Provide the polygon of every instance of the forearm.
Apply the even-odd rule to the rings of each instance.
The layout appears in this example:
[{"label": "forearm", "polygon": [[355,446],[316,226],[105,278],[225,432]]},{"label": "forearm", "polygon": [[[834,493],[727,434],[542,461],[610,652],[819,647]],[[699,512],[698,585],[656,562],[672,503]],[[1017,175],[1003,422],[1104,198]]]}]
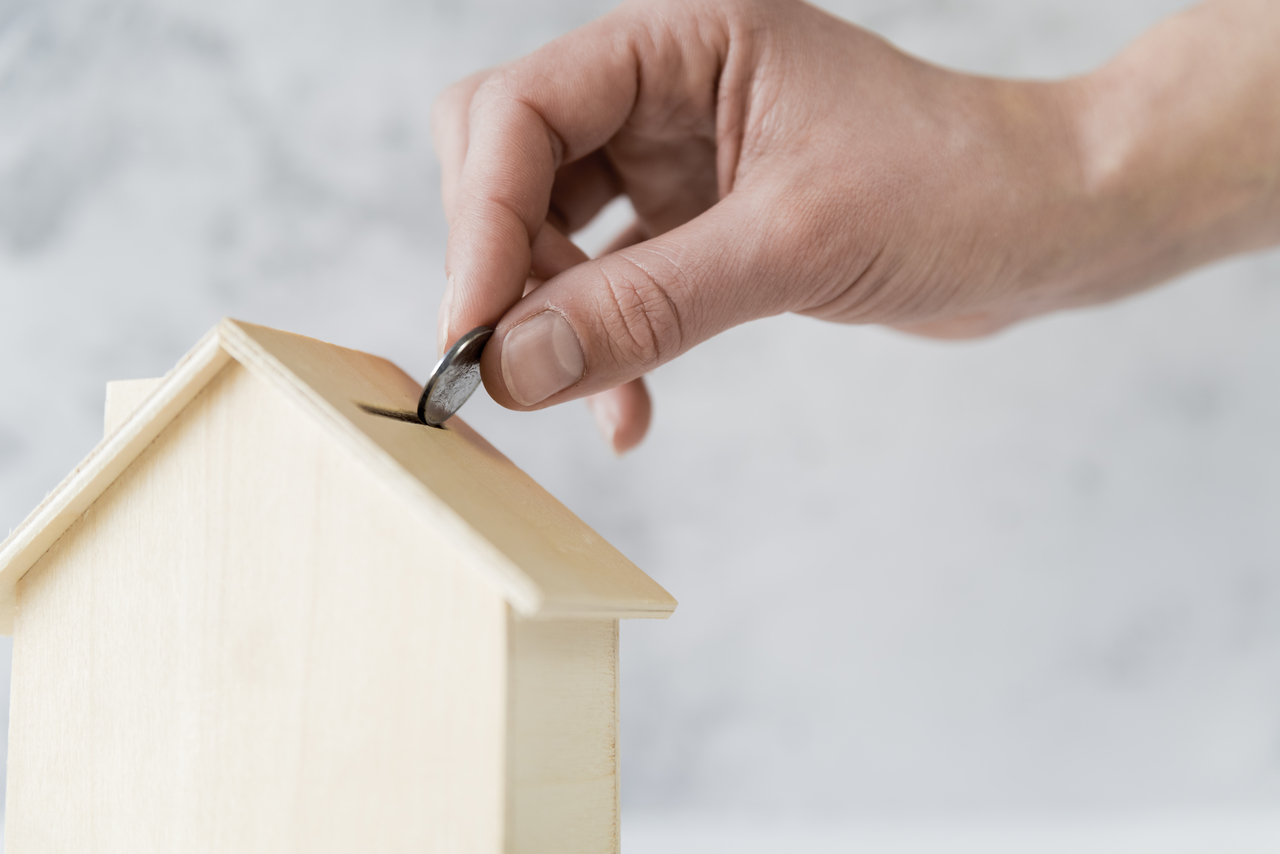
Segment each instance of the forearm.
[{"label": "forearm", "polygon": [[1109,273],[1136,289],[1225,255],[1280,244],[1280,3],[1273,0],[1213,0],[1166,21],[1095,73],[1081,80],[1081,140],[1082,166],[1087,190],[1101,200],[1106,211],[1099,226],[1120,237],[1100,258]]}]

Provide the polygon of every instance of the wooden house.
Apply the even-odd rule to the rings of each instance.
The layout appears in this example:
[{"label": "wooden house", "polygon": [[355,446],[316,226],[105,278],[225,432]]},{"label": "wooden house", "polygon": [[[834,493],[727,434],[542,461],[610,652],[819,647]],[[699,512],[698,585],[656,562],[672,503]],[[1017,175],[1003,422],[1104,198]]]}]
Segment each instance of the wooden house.
[{"label": "wooden house", "polygon": [[456,417],[439,429],[393,417],[414,411],[420,386],[395,365],[373,356],[250,324],[224,320],[163,379],[110,384],[104,440],[0,547],[0,621],[14,636],[5,847],[7,854],[184,852],[352,852],[462,854],[615,852],[619,848],[618,620],[667,617],[676,606],[671,596]]}]

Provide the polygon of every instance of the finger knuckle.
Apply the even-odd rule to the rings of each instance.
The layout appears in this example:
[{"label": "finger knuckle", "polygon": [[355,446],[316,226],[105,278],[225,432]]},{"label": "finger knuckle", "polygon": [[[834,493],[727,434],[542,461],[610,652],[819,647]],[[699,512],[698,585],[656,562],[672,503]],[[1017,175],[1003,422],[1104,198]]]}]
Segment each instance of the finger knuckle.
[{"label": "finger knuckle", "polygon": [[651,265],[618,254],[613,263],[602,269],[602,290],[604,330],[615,359],[621,363],[635,367],[645,367],[663,363],[682,350],[684,334],[679,306],[672,295],[673,283],[669,278],[665,284]]},{"label": "finger knuckle", "polygon": [[528,61],[526,60],[496,69],[483,80],[477,88],[472,103],[473,109],[488,111],[504,112],[525,104],[532,92],[536,89],[537,83],[524,69]]},{"label": "finger knuckle", "polygon": [[488,101],[498,98],[503,98],[509,95],[512,73],[510,68],[498,68],[476,87],[475,101]]},{"label": "finger knuckle", "polygon": [[433,127],[440,131],[455,127],[459,125],[468,111],[473,87],[464,81],[451,85],[438,95],[433,104],[431,118]]}]

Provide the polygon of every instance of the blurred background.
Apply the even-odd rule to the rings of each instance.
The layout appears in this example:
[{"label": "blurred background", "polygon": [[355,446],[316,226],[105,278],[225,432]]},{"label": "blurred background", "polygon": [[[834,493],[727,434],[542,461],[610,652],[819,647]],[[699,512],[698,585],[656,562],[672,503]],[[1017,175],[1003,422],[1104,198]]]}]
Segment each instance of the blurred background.
[{"label": "blurred background", "polygon": [[[1039,320],[980,343],[944,344],[790,316],[754,323],[722,336],[654,374],[655,429],[638,452],[614,460],[581,403],[531,415],[506,412],[478,394],[463,417],[681,600],[670,622],[623,624],[623,789],[627,851],[841,851],[1087,851],[1280,850],[1280,253],[1222,263],[1123,304]],[[275,326],[387,356],[421,379],[433,363],[446,234],[428,122],[434,95],[456,77],[517,56],[608,10],[605,0],[0,0],[0,529],[13,528],[98,440],[107,380],[160,376],[222,315]],[[1173,0],[842,0],[823,5],[936,63],[990,74],[1052,77],[1090,70],[1155,22],[1187,4]],[[617,203],[580,240],[594,250],[629,218]],[[792,407],[784,420],[759,421],[760,398],[781,386]]]}]

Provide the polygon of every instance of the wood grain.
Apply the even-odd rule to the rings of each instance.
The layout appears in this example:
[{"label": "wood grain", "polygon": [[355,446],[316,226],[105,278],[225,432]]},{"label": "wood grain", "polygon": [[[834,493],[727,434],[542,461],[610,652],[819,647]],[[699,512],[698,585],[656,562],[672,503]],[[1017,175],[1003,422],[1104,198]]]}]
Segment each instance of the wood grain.
[{"label": "wood grain", "polygon": [[165,380],[137,411],[116,429],[109,433],[88,456],[0,545],[0,635],[13,633],[14,590],[18,581],[38,559],[190,402],[231,358],[221,345],[219,331],[215,328],[166,376]]},{"label": "wood grain", "polygon": [[668,617],[677,603],[667,592],[457,417],[440,430],[366,413],[359,404],[394,410],[414,410],[421,388],[417,382],[386,360],[272,329],[238,322],[224,324],[226,345],[233,356],[262,375],[272,377],[344,439],[350,452],[378,470],[384,479],[476,554],[478,566],[523,616],[601,618]]},{"label": "wood grain", "polygon": [[150,379],[124,380],[107,382],[104,418],[104,437],[119,428],[136,411],[143,405],[147,397],[163,383],[163,378]]},{"label": "wood grain", "polygon": [[612,854],[620,848],[618,723],[618,621],[530,621],[513,616],[508,633],[510,649],[507,780],[508,854]]},{"label": "wood grain", "polygon": [[6,849],[11,854],[43,852],[420,852],[497,854],[504,846],[509,607],[470,567],[471,556],[411,508],[329,433],[242,366],[228,364],[43,556],[18,585],[19,616],[14,651]]},{"label": "wood grain", "polygon": [[10,631],[14,585],[35,562],[99,496],[231,358],[238,362],[293,406],[285,420],[321,429],[401,501],[405,508],[470,557],[467,564],[525,617],[607,619],[668,616],[677,604],[669,594],[456,417],[442,430],[367,413],[360,404],[394,410],[412,410],[420,386],[390,361],[300,336],[225,320],[184,359],[0,547],[0,632]]}]

